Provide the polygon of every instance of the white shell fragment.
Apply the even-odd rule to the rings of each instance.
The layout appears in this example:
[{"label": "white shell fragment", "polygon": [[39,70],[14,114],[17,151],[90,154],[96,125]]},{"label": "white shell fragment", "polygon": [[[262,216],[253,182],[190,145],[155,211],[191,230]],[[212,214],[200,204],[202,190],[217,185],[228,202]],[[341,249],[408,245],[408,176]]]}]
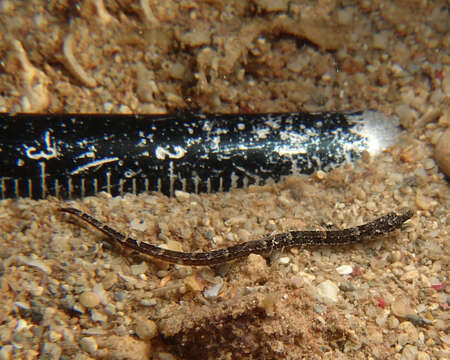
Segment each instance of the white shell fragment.
[{"label": "white shell fragment", "polygon": [[343,265],[338,267],[337,266],[336,271],[341,275],[348,275],[352,273],[353,271],[353,266],[351,265]]},{"label": "white shell fragment", "polygon": [[211,286],[205,289],[203,292],[204,297],[209,298],[214,298],[218,296],[223,286],[223,280],[219,277],[215,278],[218,282]]},{"label": "white shell fragment", "polygon": [[326,280],[318,285],[316,288],[317,292],[316,295],[319,301],[320,301],[326,304],[331,303],[336,303],[338,300],[338,295],[339,289],[337,285],[331,281],[330,280]]}]

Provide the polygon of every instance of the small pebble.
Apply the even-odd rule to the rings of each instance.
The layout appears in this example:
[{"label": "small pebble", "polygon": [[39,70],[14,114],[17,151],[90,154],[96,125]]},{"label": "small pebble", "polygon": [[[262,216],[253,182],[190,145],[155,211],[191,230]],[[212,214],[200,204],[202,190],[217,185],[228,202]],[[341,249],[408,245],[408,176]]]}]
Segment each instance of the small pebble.
[{"label": "small pebble", "polygon": [[375,320],[376,324],[381,327],[384,327],[385,324],[389,313],[387,312],[383,312],[383,313],[377,316]]},{"label": "small pebble", "polygon": [[158,334],[158,329],[156,324],[153,320],[147,319],[142,319],[137,321],[136,326],[136,333],[139,338],[143,340],[150,340],[157,336]]},{"label": "small pebble", "polygon": [[100,298],[98,294],[94,292],[90,291],[84,291],[80,296],[79,300],[82,305],[87,308],[93,308],[100,304]]},{"label": "small pebble", "polygon": [[12,345],[7,344],[0,349],[0,360],[8,360],[12,359],[13,347]]},{"label": "small pebble", "polygon": [[435,148],[434,158],[440,169],[450,178],[450,128],[448,128],[441,136]]},{"label": "small pebble", "polygon": [[431,199],[425,196],[424,196],[422,192],[418,190],[416,194],[416,200],[415,202],[418,208],[422,210],[429,210],[432,205],[431,200]]},{"label": "small pebble", "polygon": [[417,118],[415,111],[407,104],[401,104],[396,107],[395,111],[399,118],[400,122],[401,125],[408,129],[412,127],[413,123]]},{"label": "small pebble", "polygon": [[25,264],[29,266],[35,267],[39,269],[47,274],[51,274],[52,270],[50,266],[49,266],[42,260],[38,258],[32,256],[28,258],[28,257],[20,255],[19,255],[18,259]]},{"label": "small pebble", "polygon": [[433,169],[435,167],[435,163],[433,159],[429,158],[428,158],[424,160],[424,164],[423,165],[424,169],[429,170]]},{"label": "small pebble", "polygon": [[237,238],[238,238],[240,242],[246,242],[250,240],[251,234],[248,230],[244,229],[238,229],[237,234]]},{"label": "small pebble", "polygon": [[316,304],[316,305],[313,306],[314,311],[320,315],[321,314],[327,309],[325,306]]},{"label": "small pebble", "polygon": [[330,280],[326,280],[318,285],[316,288],[317,292],[317,298],[321,301],[325,303],[334,303],[338,301],[338,295],[339,289],[337,285],[331,281]]},{"label": "small pebble", "polygon": [[157,303],[156,299],[152,298],[150,299],[144,299],[139,302],[140,304],[140,305],[148,307],[151,306],[155,306]]},{"label": "small pebble", "polygon": [[306,273],[306,272],[301,271],[297,274],[300,276],[301,276],[305,284],[310,285],[312,285],[312,283],[316,278],[316,276],[310,273]]},{"label": "small pebble", "polygon": [[195,291],[203,291],[205,287],[205,283],[202,280],[202,279],[195,275],[189,275],[191,276],[187,276],[184,280],[184,285],[186,285],[190,290]]},{"label": "small pebble", "polygon": [[114,316],[116,314],[116,310],[115,305],[111,304],[106,304],[104,309],[106,314],[112,316]]},{"label": "small pebble", "polygon": [[442,334],[441,339],[443,342],[444,343],[448,346],[450,346],[450,334]]},{"label": "small pebble", "polygon": [[31,294],[35,297],[38,297],[42,295],[44,291],[44,288],[41,286],[36,286],[33,284],[30,288],[29,290]]},{"label": "small pebble", "polygon": [[175,197],[179,200],[185,201],[189,199],[191,196],[191,194],[187,192],[179,190],[176,190],[175,193]]},{"label": "small pebble", "polygon": [[100,303],[105,304],[108,302],[108,296],[104,288],[102,283],[96,283],[92,288],[92,292],[94,292],[98,295],[100,299]]},{"label": "small pebble", "polygon": [[388,326],[390,329],[394,329],[398,328],[399,324],[399,320],[395,317],[391,316],[388,319]]},{"label": "small pebble", "polygon": [[419,333],[416,327],[409,321],[405,321],[401,323],[400,324],[398,328],[398,329],[406,333],[408,343],[413,344],[417,343],[419,338]]},{"label": "small pebble", "polygon": [[283,257],[279,258],[279,263],[285,265],[289,264],[290,260],[290,258],[288,257]]},{"label": "small pebble", "polygon": [[191,196],[191,194],[185,191],[177,190],[175,190],[175,197],[179,200],[189,200]]},{"label": "small pebble", "polygon": [[214,298],[218,296],[224,284],[222,278],[218,277],[216,278],[217,282],[216,283],[206,288],[203,292],[203,296],[204,296],[207,298]]},{"label": "small pebble", "polygon": [[347,7],[342,9],[338,9],[336,14],[337,22],[341,25],[350,25],[354,17],[354,11],[352,7],[350,6]]},{"label": "small pebble", "polygon": [[316,174],[316,176],[318,180],[322,180],[325,179],[326,175],[326,173],[324,171],[320,170],[318,170]]},{"label": "small pebble", "polygon": [[387,31],[382,31],[382,32],[374,34],[373,35],[373,47],[376,49],[385,50],[388,44],[389,38],[389,34],[391,34]]},{"label": "small pebble", "polygon": [[343,282],[339,284],[339,289],[345,292],[355,291],[356,288],[355,287],[352,283],[348,282]]},{"label": "small pebble", "polygon": [[59,331],[51,330],[50,330],[48,334],[48,339],[53,343],[58,343],[61,339],[62,335]]},{"label": "small pebble", "polygon": [[402,257],[402,255],[400,251],[396,250],[394,251],[392,251],[390,260],[394,263],[399,261]]},{"label": "small pebble", "polygon": [[76,303],[71,307],[71,311],[72,310],[81,314],[84,314],[85,313],[85,309],[80,303]]},{"label": "small pebble", "polygon": [[367,329],[367,334],[368,340],[372,343],[377,344],[381,344],[383,341],[383,333],[376,328],[377,327],[371,326]]},{"label": "small pebble", "polygon": [[61,354],[62,350],[60,346],[56,344],[46,342],[42,348],[39,359],[46,360],[56,360],[60,359]]},{"label": "small pebble", "polygon": [[264,297],[259,307],[265,310],[267,316],[273,316],[274,314],[276,303],[278,302],[279,298],[278,294],[276,293],[269,293],[264,296]]},{"label": "small pebble", "polygon": [[400,359],[401,360],[415,360],[417,359],[418,351],[417,347],[412,345],[408,345],[410,344],[406,345],[402,352]]},{"label": "small pebble", "polygon": [[79,344],[81,349],[86,352],[92,355],[94,355],[97,350],[97,343],[94,337],[82,337]]},{"label": "small pebble", "polygon": [[91,320],[94,322],[106,323],[108,319],[108,316],[94,309],[92,310],[91,311]]},{"label": "small pebble", "polygon": [[415,280],[419,278],[419,275],[418,270],[414,269],[416,270],[412,270],[405,273],[401,276],[400,280],[408,282],[413,282],[411,281]]},{"label": "small pebble", "polygon": [[143,262],[141,264],[133,265],[131,265],[131,273],[135,276],[145,273],[148,269],[148,267],[147,263]]},{"label": "small pebble", "polygon": [[108,273],[107,273],[102,282],[103,286],[103,287],[105,290],[109,290],[117,281],[118,278],[116,273],[114,272],[110,272]]},{"label": "small pebble", "polygon": [[136,218],[137,219],[134,219],[130,222],[129,227],[132,230],[134,230],[142,232],[146,230],[149,227],[147,223],[144,221],[140,219]]},{"label": "small pebble", "polygon": [[410,305],[410,303],[408,299],[404,297],[402,297],[397,299],[392,303],[391,307],[392,313],[398,317],[403,318],[407,316],[408,315],[414,314],[414,311]]},{"label": "small pebble", "polygon": [[107,334],[107,332],[106,330],[99,327],[91,327],[93,328],[89,328],[83,331],[84,334],[88,336],[95,336],[100,335],[98,336],[103,336]]},{"label": "small pebble", "polygon": [[338,267],[337,266],[336,271],[341,275],[348,275],[352,273],[353,271],[353,266],[349,265],[343,265]]},{"label": "small pebble", "polygon": [[10,342],[12,336],[13,330],[11,327],[7,326],[0,326],[0,342],[3,344]]},{"label": "small pebble", "polygon": [[426,352],[420,351],[417,356],[417,360],[429,360],[431,359],[429,355]]},{"label": "small pebble", "polygon": [[304,281],[303,277],[295,275],[289,279],[289,283],[295,288],[302,288],[300,287],[304,286]]},{"label": "small pebble", "polygon": [[255,254],[250,254],[247,259],[242,268],[243,273],[249,276],[250,280],[253,282],[257,282],[265,280],[267,278],[269,270],[265,259],[261,255]]},{"label": "small pebble", "polygon": [[[423,326],[432,324],[432,321],[429,320],[425,318],[420,317],[414,314],[409,314],[405,316],[405,318],[415,325],[418,326]],[[437,326],[436,322],[435,325]]]}]

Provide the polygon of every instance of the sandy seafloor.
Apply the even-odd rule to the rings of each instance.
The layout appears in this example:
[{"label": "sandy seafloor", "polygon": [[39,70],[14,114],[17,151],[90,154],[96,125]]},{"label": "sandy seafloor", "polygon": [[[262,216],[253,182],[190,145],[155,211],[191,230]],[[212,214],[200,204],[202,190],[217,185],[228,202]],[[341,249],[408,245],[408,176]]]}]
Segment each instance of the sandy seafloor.
[{"label": "sandy seafloor", "polygon": [[[0,0],[0,111],[160,113],[188,110],[226,113],[378,109],[399,122],[404,130],[398,144],[382,154],[335,170],[331,174],[293,177],[280,183],[217,194],[166,196],[155,193],[112,198],[104,194],[69,202],[131,236],[172,249],[195,251],[228,246],[270,233],[293,229],[343,228],[358,225],[407,206],[416,212],[403,229],[362,244],[337,248],[297,249],[265,257],[258,255],[217,268],[172,266],[102,246],[102,235],[55,211],[64,203],[55,198],[38,201],[15,199],[0,201],[0,359],[450,359],[449,308],[449,184],[441,169],[448,168],[449,124],[450,86],[449,47],[449,11],[447,1],[406,0],[388,1],[276,0],[142,1],[120,0],[90,1]],[[73,52],[63,52],[63,42],[70,33]]]}]

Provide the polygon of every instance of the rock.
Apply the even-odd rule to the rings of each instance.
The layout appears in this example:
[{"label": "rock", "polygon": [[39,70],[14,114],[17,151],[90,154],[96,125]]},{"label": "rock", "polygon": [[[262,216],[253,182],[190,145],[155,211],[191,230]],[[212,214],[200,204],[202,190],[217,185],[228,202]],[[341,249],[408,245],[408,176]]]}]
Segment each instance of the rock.
[{"label": "rock", "polygon": [[354,8],[349,6],[343,9],[338,9],[336,12],[336,18],[339,25],[343,25],[347,26],[352,24],[351,23],[354,18]]},{"label": "rock", "polygon": [[417,117],[415,111],[407,104],[401,104],[396,107],[395,111],[400,120],[400,124],[407,129],[413,128],[412,127],[414,122],[416,121]]},{"label": "rock", "polygon": [[405,321],[401,323],[400,324],[398,328],[399,330],[404,332],[407,336],[407,342],[410,344],[416,344],[419,340],[419,333],[416,327],[409,321]]},{"label": "rock", "polygon": [[111,272],[107,273],[102,282],[103,286],[104,289],[108,290],[116,283],[118,278],[116,273],[114,272]]},{"label": "rock", "polygon": [[356,289],[354,285],[350,282],[342,282],[341,284],[340,282],[339,288],[341,291],[348,292],[355,291]]},{"label": "rock", "polygon": [[189,200],[191,196],[191,194],[187,192],[179,190],[176,190],[175,192],[175,196],[178,200],[185,201]]},{"label": "rock", "polygon": [[146,262],[142,262],[141,264],[137,264],[133,265],[130,266],[131,272],[134,276],[139,276],[137,275],[144,274],[147,270],[148,272],[148,266]]},{"label": "rock", "polygon": [[133,219],[130,224],[129,227],[131,230],[135,230],[141,232],[145,231],[149,226],[144,220],[136,218],[137,219]]},{"label": "rock", "polygon": [[383,335],[381,331],[376,327],[375,326],[371,326],[367,328],[367,337],[370,342],[374,344],[379,344],[383,343]]},{"label": "rock", "polygon": [[408,282],[411,282],[419,278],[419,274],[417,269],[412,270],[405,273],[401,276],[400,280]]},{"label": "rock", "polygon": [[431,208],[432,204],[432,200],[424,195],[419,189],[416,194],[416,200],[415,202],[418,208],[422,210],[428,210]]},{"label": "rock", "polygon": [[388,319],[388,325],[389,329],[397,329],[399,325],[399,321],[396,317],[392,316],[391,315]]},{"label": "rock", "polygon": [[219,294],[224,284],[223,280],[219,277],[216,277],[216,284],[215,282],[212,286],[208,286],[203,292],[203,296],[207,298],[216,298]]},{"label": "rock", "polygon": [[94,355],[98,348],[97,343],[94,337],[82,337],[80,341],[80,348],[84,351],[92,355]]},{"label": "rock", "polygon": [[348,275],[352,273],[353,271],[353,267],[350,265],[343,265],[338,267],[337,266],[336,271],[341,275]]},{"label": "rock", "polygon": [[345,33],[341,27],[331,24],[322,20],[312,19],[304,17],[299,21],[296,19],[292,19],[283,14],[277,17],[272,23],[273,28],[301,39],[306,39],[323,49],[330,50],[336,50],[341,48],[345,40]]},{"label": "rock", "polygon": [[42,348],[41,353],[39,359],[48,360],[56,360],[60,359],[61,354],[62,350],[60,346],[56,344],[52,343],[46,342]]},{"label": "rock", "polygon": [[150,341],[143,341],[135,338],[126,334],[120,336],[116,335],[112,335],[103,339],[99,342],[100,348],[104,349],[108,349],[109,353],[108,356],[103,357],[106,359],[116,359],[139,360],[157,359],[154,353],[153,355],[151,343]]},{"label": "rock", "polygon": [[297,289],[303,287],[304,283],[304,279],[300,276],[294,275],[289,280],[290,285]]},{"label": "rock", "polygon": [[440,137],[435,149],[434,157],[441,170],[450,178],[450,127]]},{"label": "rock", "polygon": [[0,359],[3,360],[8,360],[12,359],[13,347],[13,346],[8,344],[4,346],[0,349]]},{"label": "rock", "polygon": [[248,276],[252,282],[258,282],[263,281],[268,278],[269,273],[269,269],[267,265],[266,261],[261,255],[255,254],[250,254],[247,258],[246,263],[245,261],[242,268],[242,272]]},{"label": "rock", "polygon": [[406,345],[402,352],[400,359],[403,360],[415,360],[417,359],[418,351],[417,347],[412,345]]},{"label": "rock", "polygon": [[94,322],[106,323],[108,319],[108,317],[107,315],[100,312],[94,309],[92,309],[91,312],[91,320]]},{"label": "rock", "polygon": [[372,39],[373,43],[372,44],[375,49],[385,50],[387,48],[389,40],[389,36],[390,32],[386,31],[382,31],[382,32],[374,34],[373,33]]},{"label": "rock", "polygon": [[260,301],[259,307],[265,311],[267,316],[272,316],[274,315],[276,303],[279,301],[279,297],[277,293],[273,292],[265,295],[261,302]]},{"label": "rock", "polygon": [[147,319],[142,319],[137,321],[136,326],[136,333],[139,338],[143,340],[150,340],[157,336],[158,334],[158,329],[156,324],[153,320]]},{"label": "rock", "polygon": [[325,311],[326,311],[327,307],[325,306],[316,304],[316,305],[313,306],[314,311],[320,315],[321,314]]},{"label": "rock", "polygon": [[433,159],[428,158],[424,160],[424,164],[423,166],[425,170],[431,170],[435,167],[435,163]]},{"label": "rock", "polygon": [[206,45],[210,42],[210,35],[211,37],[210,29],[204,23],[202,26],[198,26],[196,29],[184,33],[180,36],[179,40],[184,46],[191,47],[196,47]]},{"label": "rock", "polygon": [[442,334],[442,336],[440,337],[443,343],[448,346],[450,345],[450,334]]},{"label": "rock", "polygon": [[316,295],[319,300],[324,303],[334,303],[338,301],[338,295],[339,289],[337,285],[331,281],[327,280],[321,283],[316,287],[317,293]]},{"label": "rock", "polygon": [[420,351],[417,356],[417,360],[429,360],[431,359],[429,355],[425,352]]},{"label": "rock", "polygon": [[401,318],[405,318],[408,315],[414,315],[415,313],[412,307],[411,307],[408,299],[404,297],[403,297],[396,299],[392,304],[391,309],[394,315]]},{"label": "rock", "polygon": [[93,308],[100,304],[100,298],[98,294],[94,292],[90,291],[84,291],[80,296],[79,300],[82,305],[87,308]]}]

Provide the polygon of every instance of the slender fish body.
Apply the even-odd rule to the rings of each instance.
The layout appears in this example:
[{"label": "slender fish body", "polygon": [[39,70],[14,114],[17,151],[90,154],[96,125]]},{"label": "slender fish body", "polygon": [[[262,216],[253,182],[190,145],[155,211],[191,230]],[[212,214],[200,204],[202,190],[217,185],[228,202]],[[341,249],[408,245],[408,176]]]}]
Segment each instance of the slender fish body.
[{"label": "slender fish body", "polygon": [[131,238],[123,234],[94,218],[88,214],[74,208],[61,208],[60,211],[71,214],[88,223],[106,235],[109,241],[152,257],[171,263],[198,266],[210,266],[245,257],[252,253],[266,253],[274,250],[287,249],[293,247],[316,246],[334,246],[350,244],[361,242],[370,237],[385,234],[400,228],[408,220],[414,215],[414,211],[407,209],[403,210],[398,214],[392,212],[373,221],[356,227],[341,230],[319,231],[293,231],[266,236],[261,239],[245,242],[222,249],[203,252],[196,252],[192,253],[169,250]]},{"label": "slender fish body", "polygon": [[263,184],[268,180],[278,181],[283,176],[294,174],[310,174],[319,170],[328,171],[346,162],[353,162],[365,151],[375,154],[394,143],[399,131],[389,118],[375,110],[353,113],[230,114],[222,115],[184,113],[172,115],[51,114],[46,115],[26,114],[0,114],[0,198],[27,197],[38,199],[51,195],[63,198],[77,198],[105,191],[113,195],[120,195],[127,192],[159,191],[171,196],[177,190],[197,193],[223,191],[252,184]]}]

